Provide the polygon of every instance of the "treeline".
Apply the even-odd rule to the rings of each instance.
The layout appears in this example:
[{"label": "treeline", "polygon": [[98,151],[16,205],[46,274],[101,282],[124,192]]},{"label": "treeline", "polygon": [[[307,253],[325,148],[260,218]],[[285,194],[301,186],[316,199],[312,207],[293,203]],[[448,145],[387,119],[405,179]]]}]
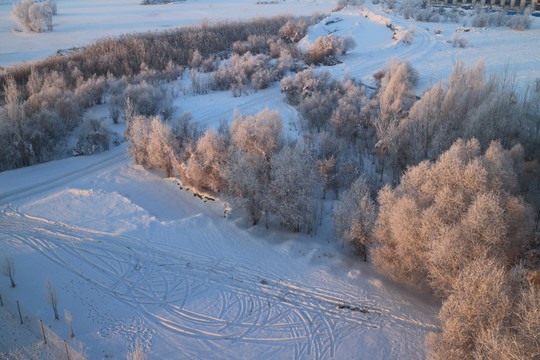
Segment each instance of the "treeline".
[{"label": "treeline", "polygon": [[[522,31],[530,28],[532,10],[530,6],[524,9],[522,13],[516,13],[510,14],[504,10],[494,11],[486,6],[483,6],[479,4],[475,5],[474,10],[469,12],[457,7],[446,8],[442,6],[433,6],[428,2],[421,0],[406,0],[399,2],[392,0],[380,0],[383,6],[394,11],[407,19],[411,18],[418,21],[435,23],[446,22],[457,23],[462,22],[473,27],[509,27],[516,30]],[[466,21],[468,16],[471,21]]]},{"label": "treeline", "polygon": [[[343,195],[334,212],[334,224],[337,238],[352,245],[381,272],[393,279],[412,286],[431,290],[444,301],[440,313],[441,331],[429,338],[430,359],[536,359],[540,354],[539,332],[540,292],[538,281],[540,263],[538,234],[540,197],[540,182],[538,137],[540,126],[540,81],[519,97],[510,77],[486,77],[483,62],[469,69],[458,63],[448,80],[437,84],[417,100],[412,90],[417,74],[407,63],[392,62],[374,77],[380,79],[377,91],[371,96],[363,97],[358,106],[349,110],[352,115],[360,108],[361,116],[351,116],[355,128],[369,129],[370,138],[349,137],[349,141],[367,140],[379,160],[379,180],[363,173]],[[314,131],[327,130],[340,139],[334,110],[331,116],[324,116],[325,123],[307,126]],[[377,191],[378,185],[383,184],[385,167],[390,167],[394,189],[388,185]],[[298,103],[314,96],[312,91]],[[385,166],[386,157],[392,161]]]},{"label": "treeline", "polygon": [[[122,118],[127,98],[131,101],[135,112],[144,115],[161,115],[165,120],[174,113],[173,100],[175,93],[166,84],[183,75],[185,66],[192,66],[191,75],[195,90],[199,68],[212,73],[212,90],[232,89],[234,94],[243,94],[248,86],[255,90],[267,87],[270,82],[278,80],[293,66],[293,57],[300,57],[294,43],[303,37],[309,24],[315,19],[279,16],[272,18],[261,18],[248,21],[210,23],[156,33],[148,33],[103,40],[93,45],[64,55],[58,54],[44,60],[10,67],[0,79],[4,92],[5,106],[0,109],[0,138],[5,145],[0,151],[0,171],[51,160],[67,153],[86,154],[108,148],[111,135],[105,121],[91,118],[83,114],[92,106],[108,102],[111,116],[115,123]],[[67,144],[67,137],[76,135],[80,142],[71,150]]]},{"label": "treeline", "polygon": [[128,126],[125,134],[129,141],[129,149],[136,161],[150,168],[162,170],[169,176],[179,172],[193,186],[222,194],[230,198],[236,207],[244,210],[254,225],[263,217],[267,225],[271,220],[295,231],[305,231],[309,233],[315,229],[318,212],[317,200],[321,197],[322,185],[318,171],[316,149],[308,142],[287,142],[283,133],[282,119],[278,112],[267,109],[253,116],[244,116],[237,115],[231,125],[218,130],[210,129],[203,133],[186,118],[176,122],[168,123],[161,121],[160,117],[149,117],[141,115],[128,116]]}]

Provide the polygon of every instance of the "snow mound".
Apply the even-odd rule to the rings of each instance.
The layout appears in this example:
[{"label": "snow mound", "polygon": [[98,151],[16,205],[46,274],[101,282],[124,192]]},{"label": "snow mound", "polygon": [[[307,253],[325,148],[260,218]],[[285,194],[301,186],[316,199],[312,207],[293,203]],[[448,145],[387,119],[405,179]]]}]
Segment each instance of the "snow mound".
[{"label": "snow mound", "polygon": [[345,12],[334,13],[323,20],[313,27],[305,37],[299,42],[299,46],[303,51],[307,51],[315,42],[320,37],[324,37],[330,34],[342,37],[349,36],[353,38],[358,46],[350,52],[364,53],[370,52],[386,48],[394,43],[392,38],[393,32],[387,25],[391,20],[373,14],[359,11],[350,10]]},{"label": "snow mound", "polygon": [[109,192],[101,190],[87,190],[70,188],[61,191],[44,198],[22,205],[19,210],[29,216],[43,218],[55,222],[65,223],[89,229],[115,233],[122,233],[134,230],[138,227],[145,227],[155,219],[145,210],[117,192]]}]

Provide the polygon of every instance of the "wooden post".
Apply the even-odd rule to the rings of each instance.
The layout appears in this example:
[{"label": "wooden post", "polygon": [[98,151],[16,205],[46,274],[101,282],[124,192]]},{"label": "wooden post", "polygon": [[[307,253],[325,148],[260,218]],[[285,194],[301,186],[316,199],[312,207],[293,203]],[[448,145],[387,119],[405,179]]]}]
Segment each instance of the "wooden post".
[{"label": "wooden post", "polygon": [[17,305],[20,319],[20,323],[23,324],[23,321],[21,313],[19,301],[18,300],[16,301]]},{"label": "wooden post", "polygon": [[45,345],[46,344],[47,344],[46,336],[45,335],[44,328],[42,320],[40,320],[40,323],[43,337]]},{"label": "wooden post", "polygon": [[4,307],[3,306],[3,301],[0,293],[0,306]]},{"label": "wooden post", "polygon": [[67,357],[67,360],[70,360],[70,358],[67,345],[66,341],[64,340],[65,349]]}]

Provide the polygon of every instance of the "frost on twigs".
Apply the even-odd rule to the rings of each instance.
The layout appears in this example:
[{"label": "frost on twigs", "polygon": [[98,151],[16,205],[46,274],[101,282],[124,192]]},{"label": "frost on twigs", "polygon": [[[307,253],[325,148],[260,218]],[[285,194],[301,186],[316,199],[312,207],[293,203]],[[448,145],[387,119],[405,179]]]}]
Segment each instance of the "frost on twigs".
[{"label": "frost on twigs", "polygon": [[57,14],[56,0],[49,0],[43,4],[36,3],[32,0],[22,0],[21,2],[13,4],[13,10],[11,14],[18,24],[23,27],[25,31],[39,33],[45,31],[52,31],[53,29],[52,16]]}]

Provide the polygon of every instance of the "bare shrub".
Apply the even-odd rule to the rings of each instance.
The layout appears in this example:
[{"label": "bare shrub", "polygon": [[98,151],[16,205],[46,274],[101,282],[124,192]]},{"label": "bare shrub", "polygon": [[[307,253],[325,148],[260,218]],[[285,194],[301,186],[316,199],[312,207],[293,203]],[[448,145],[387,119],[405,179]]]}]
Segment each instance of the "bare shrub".
[{"label": "bare shrub", "polygon": [[48,303],[52,306],[54,313],[55,320],[59,320],[58,309],[57,310],[58,304],[58,294],[56,288],[53,284],[50,278],[51,277],[47,277],[46,286],[45,296],[47,303]]},{"label": "bare shrub", "polygon": [[65,319],[68,324],[70,328],[70,337],[73,338],[75,337],[73,330],[72,322],[73,320],[71,313],[66,309],[65,308],[64,313]]},{"label": "bare shrub", "polygon": [[354,42],[351,38],[345,42],[345,38],[334,36],[332,33],[324,37],[319,37],[306,53],[306,63],[309,64],[320,65],[318,64],[333,65],[339,62],[337,56],[344,54],[353,47],[355,46]]},{"label": "bare shrub", "polygon": [[453,34],[452,38],[451,39],[452,46],[455,48],[459,46],[461,48],[465,48],[467,45],[468,41],[463,37],[456,35],[458,34]]},{"label": "bare shrub", "polygon": [[411,25],[409,29],[404,32],[401,38],[401,42],[402,42],[407,45],[409,45],[413,42],[415,34],[416,28],[414,25]]},{"label": "bare shrub", "polygon": [[307,32],[308,22],[303,20],[288,20],[279,30],[279,36],[291,42],[295,43],[299,41],[304,37]]},{"label": "bare shrub", "polygon": [[11,283],[11,287],[14,288],[16,285],[14,279],[15,274],[16,272],[16,268],[13,260],[11,256],[6,254],[5,253],[2,265],[2,274],[9,277]]}]

